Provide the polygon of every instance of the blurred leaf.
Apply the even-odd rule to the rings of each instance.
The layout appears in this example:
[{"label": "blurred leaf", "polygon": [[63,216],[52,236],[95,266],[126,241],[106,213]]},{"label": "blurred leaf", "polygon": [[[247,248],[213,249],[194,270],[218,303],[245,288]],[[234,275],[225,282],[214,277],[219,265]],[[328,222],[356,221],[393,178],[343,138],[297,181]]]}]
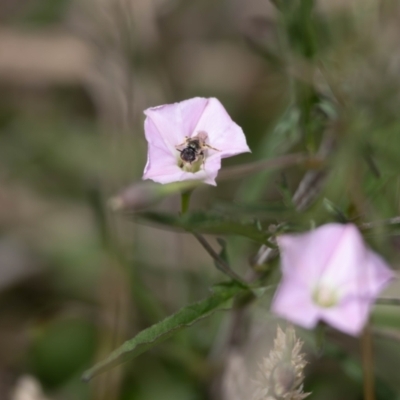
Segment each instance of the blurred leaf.
[{"label": "blurred leaf", "polygon": [[314,12],[314,0],[301,0],[299,1],[275,1],[275,5],[282,11],[284,18],[288,39],[291,45],[292,49],[307,58],[311,58],[315,55],[316,49],[315,13]]},{"label": "blurred leaf", "polygon": [[25,12],[23,12],[21,17],[16,21],[24,25],[43,26],[56,23],[62,20],[68,7],[71,3],[71,0],[41,0],[39,1],[29,2]]},{"label": "blurred leaf", "polygon": [[290,208],[294,209],[293,198],[293,194],[290,189],[287,181],[286,176],[284,173],[282,173],[280,182],[278,182],[278,189],[282,197],[282,201],[285,206],[290,209]]},{"label": "blurred leaf", "polygon": [[348,219],[343,211],[336,205],[333,202],[326,198],[323,199],[323,204],[327,211],[339,222],[344,223],[348,222]]},{"label": "blurred leaf", "polygon": [[144,330],[110,354],[108,358],[97,364],[91,369],[84,373],[82,378],[88,381],[98,374],[139,355],[165,340],[173,334],[178,332],[186,327],[190,326],[201,319],[206,317],[218,310],[226,307],[226,302],[231,299],[236,295],[244,291],[243,287],[233,282],[222,284],[213,287],[214,294],[206,299],[183,308],[174,314]]},{"label": "blurred leaf", "polygon": [[[345,372],[349,377],[358,383],[361,388],[364,380],[361,364],[357,361],[349,357],[347,357],[342,361],[342,365]],[[395,398],[395,392],[381,377],[377,376],[375,377],[376,395],[378,400],[387,400]]]},{"label": "blurred leaf", "polygon": [[39,336],[33,344],[30,354],[30,363],[35,375],[39,377],[47,386],[53,387],[61,385],[75,374],[80,372],[92,357],[95,349],[95,328],[82,320],[64,320],[53,322],[45,327],[44,331],[39,333]]},{"label": "blurred leaf", "polygon": [[281,45],[276,22],[269,17],[261,16],[254,16],[249,19],[243,30],[243,34],[244,38],[251,49],[264,58],[273,65],[277,67],[281,67],[283,62],[282,58]]},{"label": "blurred leaf", "polygon": [[[298,108],[291,103],[286,109],[277,122],[272,131],[268,133],[256,152],[259,157],[266,160],[274,158],[287,152],[296,144],[300,141],[301,136],[301,132],[299,128],[299,123],[301,115]],[[239,196],[240,200],[248,202],[256,201],[264,190],[269,178],[271,174],[271,170],[265,170],[254,176],[249,177],[241,186]]]},{"label": "blurred leaf", "polygon": [[231,179],[236,179],[241,178],[259,173],[277,169],[284,168],[305,163],[319,162],[321,160],[313,159],[307,155],[302,153],[291,153],[285,155],[258,161],[243,164],[225,168],[218,174],[218,182]]},{"label": "blurred leaf", "polygon": [[291,217],[290,213],[292,213],[294,209],[288,209],[286,205],[280,200],[278,201],[265,201],[261,203],[225,202],[221,201],[217,203],[213,207],[215,211],[220,212],[224,212],[225,215],[239,215],[248,217],[259,218],[269,218],[277,219],[277,218],[285,220]]},{"label": "blurred leaf", "polygon": [[375,178],[379,178],[381,177],[381,173],[379,168],[374,158],[374,153],[373,149],[369,143],[366,143],[366,144],[362,150],[361,150],[363,154],[362,154],[365,161],[370,171],[374,176]]},{"label": "blurred leaf", "polygon": [[157,212],[145,212],[138,215],[138,218],[175,228],[181,228],[188,231],[195,231],[199,233],[210,234],[230,234],[243,236],[263,244],[266,242],[270,234],[259,230],[256,222],[245,222],[232,218],[214,214],[202,212],[188,213],[182,216],[176,216],[172,214]]}]

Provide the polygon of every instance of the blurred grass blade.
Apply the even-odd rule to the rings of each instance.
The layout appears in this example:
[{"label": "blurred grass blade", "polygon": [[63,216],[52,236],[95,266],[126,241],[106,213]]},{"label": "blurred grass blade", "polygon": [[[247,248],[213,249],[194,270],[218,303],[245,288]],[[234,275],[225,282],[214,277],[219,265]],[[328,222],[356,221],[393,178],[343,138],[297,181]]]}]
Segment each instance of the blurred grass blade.
[{"label": "blurred grass blade", "polygon": [[326,210],[335,217],[337,221],[341,223],[345,223],[349,222],[349,219],[345,214],[338,206],[328,199],[324,197],[323,202],[323,204]]},{"label": "blurred grass blade", "polygon": [[82,377],[83,381],[88,381],[97,375],[115,366],[131,359],[148,350],[159,343],[165,340],[173,334],[210,315],[216,311],[227,307],[226,303],[236,295],[246,290],[241,286],[234,282],[229,283],[221,284],[213,287],[213,294],[205,300],[186,306],[174,314],[144,330],[130,340],[126,341],[123,345],[114,351],[103,361],[97,364],[92,368],[84,373]]},{"label": "blurred grass blade", "polygon": [[267,232],[260,231],[258,225],[253,221],[242,221],[232,217],[228,217],[214,213],[196,212],[188,213],[183,216],[177,216],[169,213],[149,211],[137,214],[137,218],[162,225],[166,227],[178,229],[183,229],[190,232],[193,231],[203,234],[209,234],[222,235],[220,234],[237,235],[246,237],[256,242],[264,244],[271,235]]},{"label": "blurred grass blade", "polygon": [[294,153],[285,155],[265,160],[257,161],[245,164],[228,167],[222,169],[218,176],[218,182],[233,179],[243,178],[253,174],[277,169],[290,167],[308,162],[318,162],[318,159],[314,159],[306,154],[302,153]]}]

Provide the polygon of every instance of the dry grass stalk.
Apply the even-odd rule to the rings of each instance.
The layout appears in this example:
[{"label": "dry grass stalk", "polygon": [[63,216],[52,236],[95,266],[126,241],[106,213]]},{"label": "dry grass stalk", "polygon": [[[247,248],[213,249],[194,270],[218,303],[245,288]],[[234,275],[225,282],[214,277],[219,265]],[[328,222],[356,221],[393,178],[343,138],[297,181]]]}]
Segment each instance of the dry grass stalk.
[{"label": "dry grass stalk", "polygon": [[304,343],[296,337],[294,327],[288,327],[285,332],[278,327],[273,349],[260,365],[255,384],[255,391],[252,400],[301,400],[307,397],[310,393],[303,393],[304,368],[307,363],[305,360],[305,354],[300,352]]}]

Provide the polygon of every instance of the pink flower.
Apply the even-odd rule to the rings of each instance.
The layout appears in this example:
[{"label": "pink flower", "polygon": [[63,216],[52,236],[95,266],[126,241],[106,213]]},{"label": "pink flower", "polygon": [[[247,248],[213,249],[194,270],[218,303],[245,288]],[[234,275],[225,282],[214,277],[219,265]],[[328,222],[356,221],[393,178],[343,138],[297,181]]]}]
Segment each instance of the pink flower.
[{"label": "pink flower", "polygon": [[[145,126],[145,135],[148,142],[148,157],[144,172],[143,179],[150,179],[163,184],[172,182],[190,180],[200,180],[212,185],[216,185],[215,179],[221,166],[221,159],[249,151],[243,131],[237,124],[233,122],[220,102],[214,98],[194,98],[182,102],[150,108],[144,111],[146,115]],[[198,141],[190,146],[193,139]]]},{"label": "pink flower", "polygon": [[306,328],[310,329],[314,327],[320,319],[333,326],[337,329],[354,336],[359,335],[368,319],[369,311],[378,295],[388,284],[394,275],[382,258],[365,246],[361,235],[356,227],[350,223],[346,225],[331,223],[318,228],[308,233],[297,235],[282,235],[277,239],[281,254],[281,265],[283,277],[275,295],[272,306],[272,311],[278,315]]}]

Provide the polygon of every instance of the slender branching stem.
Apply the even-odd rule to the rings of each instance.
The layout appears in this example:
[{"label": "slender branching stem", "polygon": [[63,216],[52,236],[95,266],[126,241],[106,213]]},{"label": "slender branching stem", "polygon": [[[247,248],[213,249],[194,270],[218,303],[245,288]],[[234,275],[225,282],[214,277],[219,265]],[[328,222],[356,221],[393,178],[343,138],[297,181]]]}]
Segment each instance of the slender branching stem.
[{"label": "slender branching stem", "polygon": [[397,216],[395,217],[383,220],[378,221],[374,221],[363,223],[358,227],[362,230],[365,230],[380,226],[389,225],[400,224],[400,216]]},{"label": "slender branching stem", "polygon": [[[194,231],[190,231],[200,243],[203,247],[214,260],[218,270],[229,276],[233,280],[243,285],[247,286],[244,280],[232,270],[228,264],[218,255],[204,237],[200,234]],[[189,208],[192,190],[188,190],[181,193],[181,215],[186,214]]]},{"label": "slender branching stem", "polygon": [[384,305],[400,305],[400,298],[378,298],[376,302],[377,304]]},{"label": "slender branching stem", "polygon": [[219,256],[207,241],[201,234],[191,231],[194,236],[208,253],[215,261],[218,270],[229,276],[230,278],[243,285],[247,286],[244,280],[232,270],[228,264]]},{"label": "slender branching stem", "polygon": [[397,330],[393,329],[385,329],[373,328],[372,331],[373,336],[379,338],[387,339],[395,341],[400,342],[400,334]]},{"label": "slender branching stem", "polygon": [[367,324],[362,335],[361,342],[363,373],[364,399],[367,400],[375,400],[375,386],[374,377],[372,341],[371,330],[369,324]]},{"label": "slender branching stem", "polygon": [[218,181],[242,178],[252,174],[268,170],[278,169],[301,164],[308,164],[316,166],[323,164],[324,160],[318,157],[312,157],[303,153],[293,153],[273,158],[229,167],[224,168],[218,175]]}]

